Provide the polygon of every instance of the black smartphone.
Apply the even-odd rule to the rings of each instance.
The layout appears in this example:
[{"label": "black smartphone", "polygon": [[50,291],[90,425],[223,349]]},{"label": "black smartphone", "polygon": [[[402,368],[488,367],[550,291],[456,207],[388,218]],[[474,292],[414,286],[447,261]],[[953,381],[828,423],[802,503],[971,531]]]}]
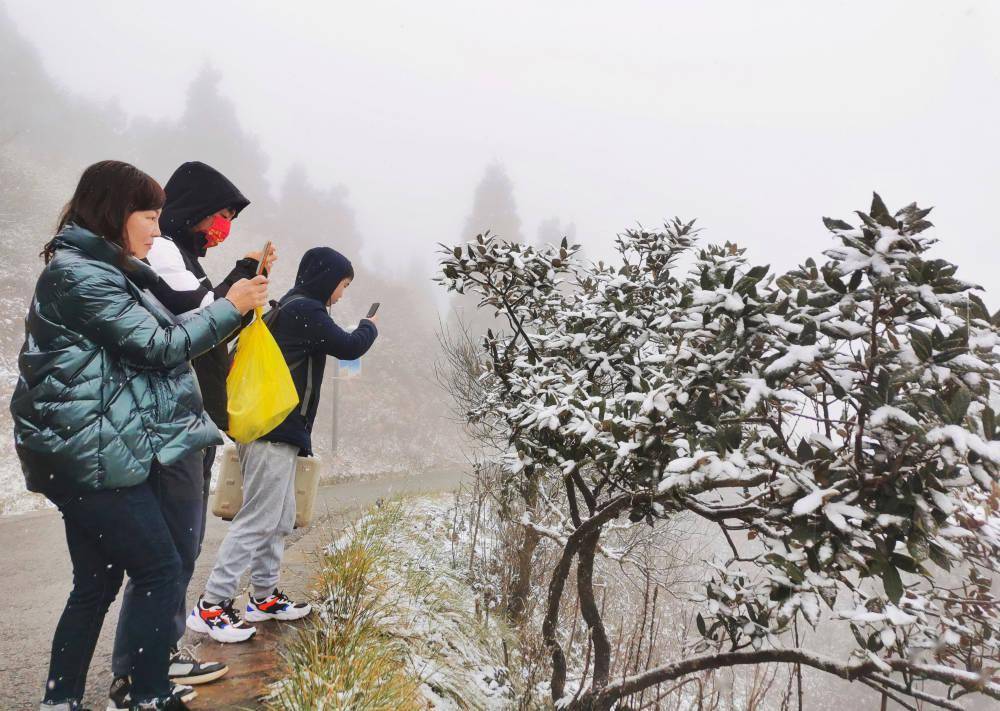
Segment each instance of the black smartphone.
[{"label": "black smartphone", "polygon": [[371,306],[366,316],[366,318],[370,319],[375,316],[380,306],[380,302],[374,302]]}]

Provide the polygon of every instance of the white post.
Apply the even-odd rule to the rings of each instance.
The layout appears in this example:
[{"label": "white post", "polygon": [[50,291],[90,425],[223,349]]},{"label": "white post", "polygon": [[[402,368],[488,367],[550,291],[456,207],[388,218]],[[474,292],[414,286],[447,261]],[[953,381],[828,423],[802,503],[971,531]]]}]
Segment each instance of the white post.
[{"label": "white post", "polygon": [[331,457],[335,456],[337,452],[338,424],[337,420],[340,382],[340,370],[339,359],[333,357],[334,370],[332,400],[332,428],[331,451]]}]

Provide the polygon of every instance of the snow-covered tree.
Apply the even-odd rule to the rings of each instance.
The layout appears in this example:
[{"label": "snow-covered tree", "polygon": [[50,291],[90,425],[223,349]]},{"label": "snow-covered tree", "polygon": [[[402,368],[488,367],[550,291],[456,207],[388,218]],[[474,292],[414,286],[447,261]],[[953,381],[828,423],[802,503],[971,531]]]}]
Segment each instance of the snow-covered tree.
[{"label": "snow-covered tree", "polygon": [[[551,697],[563,707],[607,709],[633,693],[687,674],[732,666],[773,662],[805,665],[875,688],[891,699],[910,697],[944,708],[963,708],[957,700],[973,692],[1000,699],[1000,608],[991,587],[1000,557],[1000,438],[996,420],[1000,313],[990,316],[975,287],[956,278],[956,266],[929,256],[928,211],[911,204],[892,215],[877,195],[857,226],[824,218],[835,242],[821,265],[813,260],[776,278],[732,243],[698,248],[693,223],[671,222],[658,231],[632,230],[617,238],[620,265],[583,264],[570,244],[535,248],[486,236],[443,251],[441,283],[449,289],[477,296],[481,308],[507,320],[510,333],[488,333],[484,341],[485,394],[468,419],[506,428],[510,472],[547,492],[562,491],[566,512],[557,531],[526,514],[522,525],[557,541],[563,550],[549,580],[542,634],[552,658]],[[609,678],[613,653],[593,591],[593,568],[603,530],[623,518],[641,526],[686,511],[717,525],[733,553],[711,569],[697,621],[701,637],[682,659],[624,678]],[[557,635],[561,599],[575,561],[578,600],[595,649],[589,688],[571,698],[566,692],[566,660]],[[796,644],[788,633],[799,620],[823,633],[844,626],[857,644],[842,658]],[[676,266],[683,255],[694,266],[686,271]]]}]

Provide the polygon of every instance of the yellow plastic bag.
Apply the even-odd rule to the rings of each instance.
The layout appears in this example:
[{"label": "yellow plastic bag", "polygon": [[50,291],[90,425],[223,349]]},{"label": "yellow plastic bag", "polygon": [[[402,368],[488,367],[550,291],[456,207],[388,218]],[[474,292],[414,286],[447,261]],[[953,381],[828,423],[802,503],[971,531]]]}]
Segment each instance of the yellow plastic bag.
[{"label": "yellow plastic bag", "polygon": [[261,308],[257,308],[253,322],[240,334],[231,368],[226,381],[228,403],[229,435],[238,442],[246,444],[266,434],[279,425],[299,402],[295,386],[284,358],[266,324],[261,320]]}]

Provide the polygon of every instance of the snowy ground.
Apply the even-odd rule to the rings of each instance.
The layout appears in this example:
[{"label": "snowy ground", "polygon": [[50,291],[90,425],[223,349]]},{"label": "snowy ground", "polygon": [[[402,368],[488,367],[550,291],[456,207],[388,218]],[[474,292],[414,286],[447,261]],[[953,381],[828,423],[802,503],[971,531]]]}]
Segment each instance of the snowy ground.
[{"label": "snowy ground", "polygon": [[[365,516],[351,530],[327,548],[327,564],[343,568],[332,575],[320,573],[327,586],[319,611],[329,637],[343,633],[340,628],[359,606],[371,610],[379,632],[367,639],[389,640],[400,653],[405,675],[417,691],[413,708],[498,710],[516,707],[519,687],[507,650],[515,647],[506,627],[480,609],[462,563],[454,557],[452,520],[454,499],[453,495],[389,503]],[[360,541],[380,562],[364,582],[366,600],[345,602],[344,584],[346,561],[357,560],[353,555],[339,556]],[[365,707],[357,691],[343,686],[344,673],[335,674],[320,662],[307,674],[299,673],[294,683],[320,683],[341,702],[348,697]],[[359,658],[367,655],[364,642],[350,647]],[[338,660],[339,665],[351,665],[350,660]],[[287,702],[277,708],[293,708]]]},{"label": "snowy ground", "polygon": [[[27,491],[14,447],[11,418],[5,406],[0,413],[0,432],[6,436],[0,436],[0,515],[26,512],[52,506],[45,498]],[[4,406],[9,402],[9,394],[5,390],[2,394],[7,396],[3,398]]]},{"label": "snowy ground", "polygon": [[487,622],[486,617],[476,604],[473,592],[464,578],[464,566],[457,566],[448,543],[452,534],[450,514],[453,502],[447,498],[417,500],[408,506],[402,524],[392,532],[390,542],[402,565],[388,574],[398,575],[400,581],[415,575],[425,581],[424,594],[400,596],[398,610],[386,621],[396,633],[408,640],[411,667],[423,681],[421,691],[429,704],[438,709],[478,708],[491,709],[509,708],[514,691],[499,647],[506,630],[494,621]]}]

